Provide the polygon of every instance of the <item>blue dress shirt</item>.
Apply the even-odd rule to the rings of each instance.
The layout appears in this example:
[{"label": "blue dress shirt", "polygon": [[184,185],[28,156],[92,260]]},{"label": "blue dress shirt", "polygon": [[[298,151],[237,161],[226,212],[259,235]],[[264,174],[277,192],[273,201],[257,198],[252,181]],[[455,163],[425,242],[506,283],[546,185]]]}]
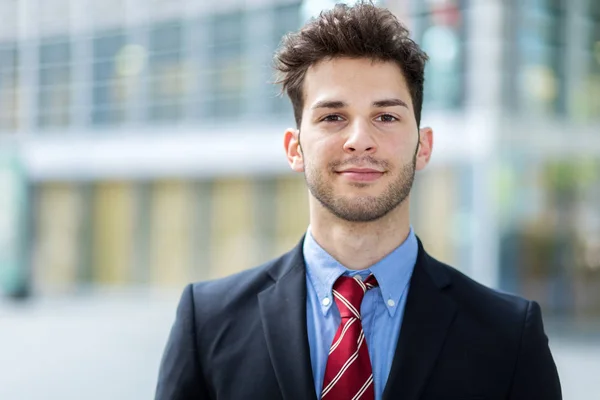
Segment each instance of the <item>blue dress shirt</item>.
[{"label": "blue dress shirt", "polygon": [[358,273],[364,278],[372,272],[379,283],[379,287],[367,291],[361,305],[361,317],[370,357],[374,378],[375,400],[381,399],[391,367],[400,331],[410,281],[418,253],[417,240],[412,227],[406,241],[383,259],[366,270],[354,271],[346,268],[325,251],[315,240],[310,231],[309,227],[303,245],[303,252],[307,269],[307,323],[311,362],[316,393],[319,399],[321,391],[329,350],[341,319],[340,315],[332,295],[332,288],[337,278],[343,275],[353,276]]}]

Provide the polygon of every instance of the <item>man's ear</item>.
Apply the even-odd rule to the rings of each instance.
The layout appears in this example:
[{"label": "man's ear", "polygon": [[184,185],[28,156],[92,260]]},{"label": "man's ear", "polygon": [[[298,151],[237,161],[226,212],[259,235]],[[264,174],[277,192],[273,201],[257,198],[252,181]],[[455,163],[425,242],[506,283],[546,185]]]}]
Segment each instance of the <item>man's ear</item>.
[{"label": "man's ear", "polygon": [[284,149],[286,152],[286,156],[289,164],[292,169],[297,172],[304,172],[304,163],[302,149],[300,143],[300,130],[290,128],[285,131],[284,138]]},{"label": "man's ear", "polygon": [[430,127],[426,127],[419,130],[419,143],[416,156],[416,171],[421,170],[425,168],[429,162],[431,157],[433,144],[433,131]]}]

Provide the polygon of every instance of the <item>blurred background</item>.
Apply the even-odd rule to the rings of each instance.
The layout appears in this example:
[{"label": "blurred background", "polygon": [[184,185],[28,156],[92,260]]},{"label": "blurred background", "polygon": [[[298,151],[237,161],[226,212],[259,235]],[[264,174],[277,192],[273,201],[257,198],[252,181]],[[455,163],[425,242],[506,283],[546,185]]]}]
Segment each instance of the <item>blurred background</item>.
[{"label": "blurred background", "polygon": [[[307,193],[302,176],[289,171],[282,147],[283,130],[294,125],[289,99],[277,96],[279,88],[272,85],[271,58],[282,37],[334,2],[287,0],[0,0],[0,217],[0,398],[9,400],[52,399],[152,399],[160,359],[181,291],[187,282],[223,276],[264,262],[296,245],[308,224]],[[546,327],[563,382],[565,399],[600,399],[600,184],[600,0],[389,0],[378,2],[396,12],[428,55],[422,125],[435,128],[433,163],[417,177],[413,194],[413,226],[432,254],[487,285],[537,300],[542,306]]]}]

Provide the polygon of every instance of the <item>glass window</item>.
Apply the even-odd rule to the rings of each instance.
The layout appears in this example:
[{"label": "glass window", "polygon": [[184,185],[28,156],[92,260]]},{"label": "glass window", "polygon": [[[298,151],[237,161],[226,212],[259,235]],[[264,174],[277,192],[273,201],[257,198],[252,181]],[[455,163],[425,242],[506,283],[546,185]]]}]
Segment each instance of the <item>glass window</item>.
[{"label": "glass window", "polygon": [[596,24],[600,23],[600,3],[596,0],[588,0],[588,5],[589,15],[595,20]]},{"label": "glass window", "polygon": [[563,113],[565,108],[564,71],[565,45],[565,14],[561,8],[561,2],[556,0],[533,0],[518,4],[516,41],[517,51],[516,74],[517,78],[515,91],[517,98],[515,103],[519,109],[542,114],[550,114]]},{"label": "glass window", "polygon": [[186,102],[186,117],[195,120],[201,121],[208,117],[211,112],[210,108],[212,104],[210,100],[209,93],[212,77],[212,65],[209,54],[209,46],[212,46],[212,38],[210,38],[208,33],[212,27],[210,21],[212,16],[208,15],[201,16],[184,20],[184,46],[187,52],[186,57],[189,63],[186,72],[186,83],[189,96]]},{"label": "glass window", "polygon": [[465,50],[464,41],[464,25],[461,1],[446,1],[444,2],[418,2],[416,6],[415,27],[413,34],[416,41],[430,57],[425,70],[425,79],[427,83],[424,88],[424,107],[443,109],[450,109],[462,106],[464,94],[464,54]]},{"label": "glass window", "polygon": [[595,74],[600,74],[600,2],[596,0],[590,0],[590,14],[592,21],[591,30],[588,36],[589,38],[589,48],[593,54],[594,58],[592,65],[592,72]]},{"label": "glass window", "polygon": [[568,107],[569,117],[577,121],[586,122],[600,117],[600,3],[595,0],[585,0],[588,2],[583,9],[577,10],[578,14],[576,16],[578,23],[569,30],[569,47],[573,56],[568,64],[575,70],[569,73],[571,80],[568,90],[570,94]]},{"label": "glass window", "polygon": [[588,36],[590,38],[589,43],[590,56],[589,59],[589,71],[588,100],[590,115],[591,118],[600,119],[600,2],[597,0],[589,0],[590,15],[592,19],[591,31]]},{"label": "glass window", "polygon": [[70,121],[71,87],[71,47],[68,38],[64,37],[59,38],[45,39],[41,41],[39,49],[39,79],[38,102],[38,125],[45,128],[52,127],[63,127],[68,125]]},{"label": "glass window", "polygon": [[0,44],[0,131],[11,131],[17,128],[18,114],[17,116],[18,104],[17,99],[18,89],[17,85],[18,81],[18,55],[16,47],[13,43],[8,44]]},{"label": "glass window", "polygon": [[580,321],[597,321],[600,316],[600,218],[597,205],[600,199],[600,158],[563,161],[541,161],[521,160],[518,165],[507,166],[510,184],[505,186],[504,209],[501,219],[506,225],[502,233],[500,260],[502,274],[505,278],[504,289],[514,291],[539,302],[548,316],[558,316],[575,318]]},{"label": "glass window", "polygon": [[132,46],[127,47],[125,34],[121,29],[97,34],[93,40],[93,73],[92,96],[92,121],[94,125],[104,125],[117,124],[123,122],[125,118],[125,104],[133,89],[126,78],[131,76],[135,77],[139,72],[142,54],[138,47]]},{"label": "glass window", "polygon": [[148,62],[149,72],[149,99],[148,119],[156,121],[169,121],[181,119],[188,86],[186,82],[186,65],[184,61],[183,38],[183,27],[181,21],[171,21],[155,25],[151,28],[149,38],[149,58]]},{"label": "glass window", "polygon": [[209,21],[209,35],[213,41],[209,45],[208,55],[211,65],[208,83],[209,90],[207,94],[209,101],[209,115],[213,117],[239,115],[242,110],[242,97],[244,93],[244,70],[245,64],[242,51],[242,37],[244,30],[244,15],[240,10],[228,13],[212,15]]},{"label": "glass window", "polygon": [[[285,5],[276,7],[273,14],[273,32],[272,41],[273,52],[277,49],[285,35],[299,29],[301,25],[300,3]],[[281,89],[279,85],[273,86],[273,94],[271,104],[271,113],[283,115],[292,115],[292,107],[288,96],[278,96]],[[269,67],[272,65],[269,59]]]}]

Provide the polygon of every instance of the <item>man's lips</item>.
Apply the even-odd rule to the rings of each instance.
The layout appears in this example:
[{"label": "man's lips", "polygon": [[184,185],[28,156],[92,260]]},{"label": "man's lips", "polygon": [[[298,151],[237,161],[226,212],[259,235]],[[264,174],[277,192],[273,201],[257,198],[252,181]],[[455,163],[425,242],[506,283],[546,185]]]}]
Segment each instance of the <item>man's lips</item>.
[{"label": "man's lips", "polygon": [[362,173],[381,173],[383,172],[376,169],[368,168],[348,168],[339,171],[337,171],[341,173],[345,172]]},{"label": "man's lips", "polygon": [[383,175],[383,172],[375,169],[367,168],[349,168],[343,170],[337,171],[337,174],[351,180],[356,181],[366,182],[375,181]]}]

